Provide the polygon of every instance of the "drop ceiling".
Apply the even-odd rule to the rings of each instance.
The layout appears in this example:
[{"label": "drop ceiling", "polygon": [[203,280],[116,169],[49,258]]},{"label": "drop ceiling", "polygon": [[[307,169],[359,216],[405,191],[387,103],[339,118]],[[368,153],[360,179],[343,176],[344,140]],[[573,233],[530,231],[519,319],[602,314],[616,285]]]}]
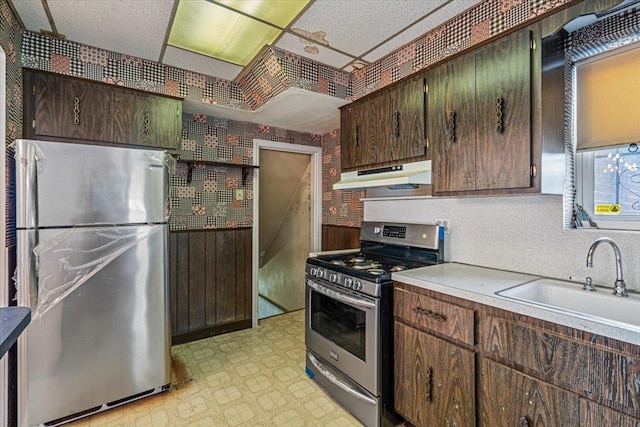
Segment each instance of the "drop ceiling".
[{"label": "drop ceiling", "polygon": [[[311,0],[306,8],[287,26],[272,45],[310,60],[350,72],[376,61],[477,4],[479,0]],[[227,80],[234,80],[244,67],[172,46],[167,42],[179,0],[10,0],[26,30],[64,35],[67,40],[141,58]],[[293,123],[288,129],[315,132],[335,125],[337,115],[334,99],[329,104],[335,118],[320,129],[301,129],[301,124]],[[263,123],[246,117],[254,112],[229,112],[222,117]],[[216,3],[216,0],[181,0],[192,2]],[[313,102],[322,105],[324,101],[313,95]],[[301,95],[297,93],[291,98],[299,100]],[[269,101],[262,109],[270,110]]]}]

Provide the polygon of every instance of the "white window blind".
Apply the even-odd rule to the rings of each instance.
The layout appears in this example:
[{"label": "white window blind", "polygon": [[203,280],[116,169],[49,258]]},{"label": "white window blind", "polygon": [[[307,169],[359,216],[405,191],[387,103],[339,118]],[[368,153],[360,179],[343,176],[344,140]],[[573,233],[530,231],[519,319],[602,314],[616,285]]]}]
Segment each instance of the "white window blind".
[{"label": "white window blind", "polygon": [[622,49],[609,55],[577,65],[576,70],[577,93],[576,106],[577,113],[576,126],[577,150],[586,150],[628,143],[640,143],[640,45],[635,44],[632,48]]}]

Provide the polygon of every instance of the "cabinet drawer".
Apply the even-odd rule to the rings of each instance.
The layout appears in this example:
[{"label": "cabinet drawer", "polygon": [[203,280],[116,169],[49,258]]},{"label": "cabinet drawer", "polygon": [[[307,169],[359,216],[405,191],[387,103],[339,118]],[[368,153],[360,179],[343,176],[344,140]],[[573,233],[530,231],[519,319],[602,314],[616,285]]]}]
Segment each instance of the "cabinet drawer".
[{"label": "cabinet drawer", "polygon": [[432,331],[469,345],[474,345],[474,310],[459,306],[405,290],[396,288],[394,296],[394,314],[398,319],[420,327],[427,331]]}]

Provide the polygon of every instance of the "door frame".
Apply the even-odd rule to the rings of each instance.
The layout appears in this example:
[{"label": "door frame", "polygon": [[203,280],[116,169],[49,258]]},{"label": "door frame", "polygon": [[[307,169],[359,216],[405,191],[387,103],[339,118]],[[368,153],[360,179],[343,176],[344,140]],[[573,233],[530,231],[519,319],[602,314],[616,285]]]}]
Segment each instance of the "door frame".
[{"label": "door frame", "polygon": [[311,207],[310,226],[311,247],[310,252],[321,250],[322,239],[321,234],[322,210],[322,148],[318,146],[310,146],[257,139],[253,139],[254,154],[254,165],[258,166],[253,172],[253,216],[252,239],[252,328],[258,327],[258,277],[259,255],[259,169],[260,164],[259,157],[260,149],[307,154],[311,155],[311,198],[310,203]]}]

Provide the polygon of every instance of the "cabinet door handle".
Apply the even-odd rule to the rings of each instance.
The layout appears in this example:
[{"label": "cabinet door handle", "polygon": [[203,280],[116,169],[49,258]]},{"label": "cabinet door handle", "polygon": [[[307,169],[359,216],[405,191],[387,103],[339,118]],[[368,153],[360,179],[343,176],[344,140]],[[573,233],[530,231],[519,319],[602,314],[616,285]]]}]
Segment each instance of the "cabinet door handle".
[{"label": "cabinet door handle", "polygon": [[519,427],[529,427],[529,423],[526,417],[524,416],[522,416],[519,420]]},{"label": "cabinet door handle", "polygon": [[503,133],[504,129],[503,122],[503,106],[504,102],[503,98],[499,97],[496,101],[496,131],[499,133]]},{"label": "cabinet door handle", "polygon": [[80,121],[80,101],[77,95],[74,99],[73,104],[73,109],[74,119],[73,119],[75,126],[79,125]]},{"label": "cabinet door handle", "polygon": [[437,321],[440,322],[445,322],[447,317],[443,315],[432,311],[428,309],[424,309],[420,307],[415,307],[411,310],[415,313]]},{"label": "cabinet door handle", "polygon": [[456,140],[455,130],[455,121],[456,115],[455,111],[452,110],[449,115],[449,123],[447,128],[446,135],[448,135],[448,140],[449,144],[453,144]]},{"label": "cabinet door handle", "polygon": [[395,130],[395,136],[398,137],[400,136],[400,115],[399,111],[396,110],[394,114]]},{"label": "cabinet door handle", "polygon": [[430,367],[426,369],[425,376],[425,391],[424,395],[425,401],[430,402],[432,402],[432,368]]},{"label": "cabinet door handle", "polygon": [[147,135],[149,134],[150,128],[150,111],[147,107],[144,111],[144,134]]},{"label": "cabinet door handle", "polygon": [[356,148],[358,146],[359,134],[359,128],[357,124],[356,124],[354,132],[354,144]]}]

